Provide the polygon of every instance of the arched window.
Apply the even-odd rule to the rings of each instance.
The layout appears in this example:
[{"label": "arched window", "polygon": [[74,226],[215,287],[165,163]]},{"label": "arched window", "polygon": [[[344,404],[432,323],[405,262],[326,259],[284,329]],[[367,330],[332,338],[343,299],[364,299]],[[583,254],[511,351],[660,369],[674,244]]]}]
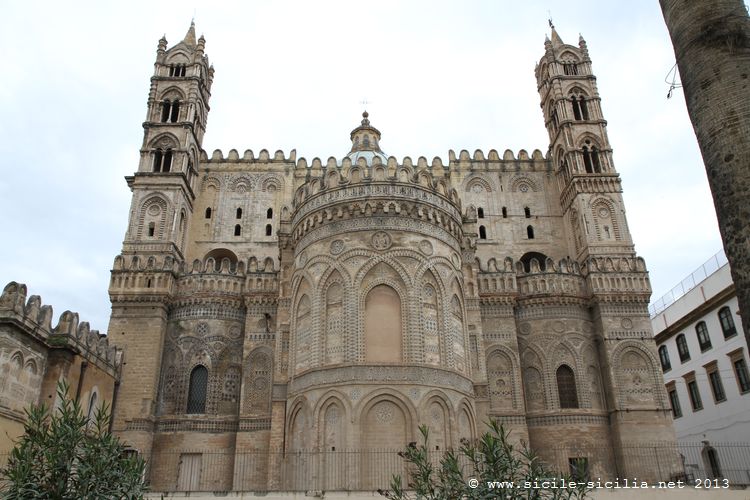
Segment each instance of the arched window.
[{"label": "arched window", "polygon": [[681,334],[676,337],[676,342],[680,359],[683,363],[686,361],[690,360],[690,355],[686,339],[684,334]]},{"label": "arched window", "polygon": [[524,209],[524,213],[526,218],[530,218],[531,216],[531,211],[529,207],[525,207]]},{"label": "arched window", "polygon": [[166,123],[169,119],[171,112],[171,103],[169,100],[165,99],[162,103],[162,107],[161,120],[162,123]]},{"label": "arched window", "polygon": [[591,148],[591,158],[593,166],[594,173],[601,173],[602,171],[600,159],[600,155],[598,150],[595,146]]},{"label": "arched window", "polygon": [[581,111],[579,104],[578,98],[575,96],[571,96],[571,100],[573,109],[574,119],[577,120],[582,120],[582,116]]},{"label": "arched window", "polygon": [[737,333],[735,325],[732,317],[730,308],[725,306],[719,310],[718,315],[723,333],[725,339],[733,336]]},{"label": "arched window", "polygon": [[211,219],[212,214],[212,210],[209,206],[205,211],[205,218],[207,219]]},{"label": "arched window", "polygon": [[165,99],[162,103],[161,122],[164,123],[176,123],[179,119],[179,112],[180,104],[179,100],[170,101],[169,99]]},{"label": "arched window", "polygon": [[667,372],[671,369],[671,365],[668,351],[666,346],[662,345],[658,349],[661,365],[663,372]]},{"label": "arched window", "polygon": [[479,238],[485,240],[487,239],[486,229],[483,225],[479,227]]},{"label": "arched window", "polygon": [[712,346],[708,330],[705,322],[702,321],[697,324],[695,328],[701,352],[704,352],[712,347]]},{"label": "arched window", "polygon": [[205,366],[199,365],[192,370],[190,378],[186,413],[190,414],[205,413],[207,392],[208,372]]},{"label": "arched window", "polygon": [[150,222],[148,226],[148,235],[149,237],[153,237],[155,234],[155,224],[154,222]]},{"label": "arched window", "polygon": [[527,225],[527,238],[530,239],[534,239],[534,231],[533,226],[529,225],[528,227]]},{"label": "arched window", "polygon": [[165,172],[170,172],[171,168],[172,160],[173,157],[171,149],[168,149],[164,152],[162,166],[162,171]]},{"label": "arched window", "polygon": [[163,154],[161,150],[155,150],[153,156],[153,172],[160,172],[161,170],[161,166],[163,159]]},{"label": "arched window", "polygon": [[237,208],[236,211],[236,219],[241,219],[242,217],[242,210],[241,208]]},{"label": "arched window", "polygon": [[272,208],[268,208],[266,216],[268,220],[273,218],[273,210]]},{"label": "arched window", "polygon": [[502,207],[502,216],[503,218],[507,218],[507,207]]},{"label": "arched window", "polygon": [[484,211],[482,207],[479,207],[477,210],[477,214],[478,218],[484,218]]},{"label": "arched window", "polygon": [[527,252],[518,259],[522,262],[525,272],[531,272],[531,260],[536,259],[538,263],[539,267],[541,271],[546,271],[546,261],[548,257],[546,255],[539,252]]},{"label": "arched window", "polygon": [[266,236],[271,236],[272,234],[272,226],[271,224],[267,224],[265,228],[265,232]]},{"label": "arched window", "polygon": [[560,404],[560,408],[579,408],[578,403],[574,372],[568,365],[561,365],[557,370],[556,375],[559,399]]},{"label": "arched window", "polygon": [[240,236],[241,234],[241,226],[240,224],[236,224],[234,228],[234,236]]}]

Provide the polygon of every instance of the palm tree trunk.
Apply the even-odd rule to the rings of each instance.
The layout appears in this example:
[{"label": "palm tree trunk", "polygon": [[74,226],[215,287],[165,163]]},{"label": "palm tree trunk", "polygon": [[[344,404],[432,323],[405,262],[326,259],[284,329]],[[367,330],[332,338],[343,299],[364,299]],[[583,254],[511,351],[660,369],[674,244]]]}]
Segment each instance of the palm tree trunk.
[{"label": "palm tree trunk", "polygon": [[732,271],[746,340],[750,346],[750,79],[750,19],[742,0],[659,0],[672,41],[684,91],[688,112],[695,131],[704,162],[725,249]]}]

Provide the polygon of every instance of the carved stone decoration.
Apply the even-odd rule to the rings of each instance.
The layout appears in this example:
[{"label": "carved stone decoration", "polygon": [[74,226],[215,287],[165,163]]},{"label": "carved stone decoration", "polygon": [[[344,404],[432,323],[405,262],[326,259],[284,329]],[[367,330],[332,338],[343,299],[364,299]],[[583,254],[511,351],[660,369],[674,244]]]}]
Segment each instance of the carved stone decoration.
[{"label": "carved stone decoration", "polygon": [[629,318],[623,318],[621,322],[621,325],[623,329],[629,330],[633,328],[633,323],[631,319]]},{"label": "carved stone decoration", "polygon": [[343,240],[339,239],[332,241],[331,243],[330,248],[330,253],[333,255],[337,255],[341,253],[344,249],[345,248],[345,244]]},{"label": "carved stone decoration", "polygon": [[372,235],[371,239],[371,243],[372,247],[376,249],[381,251],[386,250],[391,247],[392,243],[392,239],[388,233],[384,231],[378,231]]},{"label": "carved stone decoration", "polygon": [[459,269],[461,264],[461,260],[458,254],[454,253],[452,254],[451,255],[451,261],[456,269]]},{"label": "carved stone decoration", "polygon": [[531,324],[527,322],[524,322],[519,325],[518,329],[519,333],[523,335],[527,335],[531,333],[532,329]]},{"label": "carved stone decoration", "polygon": [[307,254],[306,252],[301,252],[298,256],[298,260],[299,264],[301,267],[305,265],[306,264],[308,259]]},{"label": "carved stone decoration", "polygon": [[419,249],[424,255],[429,256],[433,254],[433,245],[427,240],[422,240],[419,244]]},{"label": "carved stone decoration", "polygon": [[565,330],[565,323],[562,321],[557,320],[559,321],[555,321],[552,325],[552,329],[556,332],[559,333],[563,333]]},{"label": "carved stone decoration", "polygon": [[387,424],[392,422],[394,417],[395,409],[393,403],[387,402],[382,402],[375,406],[375,417],[378,422]]}]

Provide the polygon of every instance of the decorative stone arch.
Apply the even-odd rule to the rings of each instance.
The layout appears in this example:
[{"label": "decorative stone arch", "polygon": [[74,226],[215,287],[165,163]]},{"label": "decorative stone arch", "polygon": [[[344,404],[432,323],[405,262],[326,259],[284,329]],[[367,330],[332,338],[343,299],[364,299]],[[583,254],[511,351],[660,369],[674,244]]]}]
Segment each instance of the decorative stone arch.
[{"label": "decorative stone arch", "polygon": [[398,169],[396,173],[396,177],[398,181],[404,183],[411,183],[414,175],[414,171],[412,167],[405,165],[401,165]]},{"label": "decorative stone arch", "polygon": [[272,349],[266,346],[262,346],[255,349],[249,353],[244,362],[243,391],[243,414],[258,415],[270,415],[271,411],[271,396],[274,368],[274,357]]},{"label": "decorative stone arch", "polygon": [[313,288],[306,279],[301,279],[295,290],[291,317],[292,321],[292,341],[290,346],[291,358],[291,373],[297,373],[309,369],[315,366],[313,351],[316,341],[314,329],[314,312],[318,307],[316,295]]},{"label": "decorative stone arch", "polygon": [[217,191],[221,191],[222,187],[222,182],[220,178],[216,176],[211,175],[203,178],[201,187],[201,191],[204,192],[211,188]]},{"label": "decorative stone arch", "polygon": [[[355,290],[358,290],[358,321],[357,350],[359,360],[365,362],[367,359],[367,340],[369,329],[366,324],[367,322],[367,300],[371,291],[377,287],[383,285],[387,286],[397,294],[399,301],[401,346],[399,359],[385,362],[390,362],[401,363],[407,361],[409,354],[409,343],[410,295],[406,284],[387,277],[373,277],[375,278],[364,286],[361,280],[359,286],[355,286]],[[373,338],[375,338],[375,330],[372,330]],[[368,276],[366,273],[363,278]]]},{"label": "decorative stone arch", "polygon": [[[649,406],[653,405],[662,408],[667,408],[666,395],[662,380],[662,376],[656,356],[639,342],[634,340],[627,340],[620,343],[612,352],[613,368],[615,373],[617,401],[621,408],[641,405]],[[628,360],[628,354],[639,356],[642,361],[641,365],[629,366],[634,359]]]},{"label": "decorative stone arch", "polygon": [[456,426],[455,426],[458,443],[455,444],[456,447],[460,446],[461,440],[466,439],[473,441],[477,438],[476,418],[471,403],[466,398],[462,398],[456,407]]},{"label": "decorative stone arch", "polygon": [[141,202],[139,208],[135,239],[145,238],[153,231],[153,239],[163,239],[166,233],[166,225],[171,213],[169,201],[159,194],[150,194]]},{"label": "decorative stone arch", "polygon": [[177,99],[181,101],[186,101],[187,97],[182,89],[178,86],[172,85],[161,91],[157,100],[160,102],[166,99],[171,100]]},{"label": "decorative stone arch", "polygon": [[306,451],[311,449],[313,445],[310,441],[310,431],[312,427],[311,415],[309,402],[305,396],[297,396],[290,405],[289,416],[286,425],[286,438],[287,452],[293,452]]},{"label": "decorative stone arch", "polygon": [[261,190],[264,192],[275,192],[281,191],[284,185],[283,179],[278,176],[269,174],[264,176],[261,182]]},{"label": "decorative stone arch", "polygon": [[433,389],[423,396],[420,402],[419,407],[420,422],[428,426],[429,434],[428,449],[435,451],[444,451],[452,447],[454,425],[456,418],[454,411],[450,403],[450,398],[442,391],[438,389]]},{"label": "decorative stone arch", "polygon": [[[363,280],[373,268],[382,263],[388,266],[399,276],[405,287],[413,286],[413,281],[411,278],[411,274],[403,265],[393,257],[402,256],[401,252],[389,252],[384,254],[380,254],[374,251],[358,249],[351,252],[347,252],[346,257],[348,258],[355,255],[365,256],[369,258],[368,262],[357,272],[352,281],[353,285],[355,289],[361,289]],[[414,252],[413,255],[419,255]]]},{"label": "decorative stone arch", "polygon": [[614,203],[611,199],[604,197],[598,197],[590,202],[591,211],[593,215],[594,222],[597,238],[600,240],[621,240],[621,232],[619,220],[619,215],[616,211],[616,207]]},{"label": "decorative stone arch", "polygon": [[[348,403],[348,399],[342,392],[335,390],[329,390],[319,399],[313,410],[313,422],[317,422],[317,444],[320,450],[324,452],[342,451],[348,447],[349,439],[349,427],[347,424],[350,420],[350,416],[352,413],[351,407]],[[339,411],[331,412],[332,408]]]},{"label": "decorative stone arch", "polygon": [[[390,448],[396,451],[401,451],[407,443],[413,441],[416,434],[415,424],[418,420],[418,415],[414,406],[408,398],[399,392],[391,389],[380,389],[372,392],[359,403],[354,409],[354,424],[358,427],[361,440],[360,447],[365,450]],[[403,418],[403,422],[397,422],[395,418],[389,420],[388,405],[377,415],[372,414],[379,410],[378,405],[388,403],[399,410]],[[381,429],[373,429],[368,423],[368,417],[387,429],[384,433]],[[394,412],[389,416],[397,417]],[[395,424],[400,424],[397,428]]]},{"label": "decorative stone arch", "polygon": [[558,57],[560,61],[565,62],[572,62],[576,63],[580,62],[580,57],[573,51],[569,49],[564,49],[562,53]]},{"label": "decorative stone arch", "polygon": [[318,329],[321,333],[318,337],[323,341],[318,343],[321,349],[320,358],[325,364],[335,364],[342,363],[348,359],[346,348],[349,344],[347,336],[348,328],[346,311],[350,309],[347,298],[352,296],[351,289],[345,277],[336,268],[327,274],[325,281],[321,280],[318,294],[320,298],[319,302],[321,305],[319,317],[317,321]]},{"label": "decorative stone arch", "polygon": [[190,64],[192,59],[189,53],[183,49],[175,47],[169,50],[166,57],[166,64]]},{"label": "decorative stone arch", "polygon": [[464,182],[464,191],[467,193],[473,193],[480,194],[484,192],[487,194],[497,190],[493,188],[493,184],[483,177],[478,175],[474,175],[467,178]]},{"label": "decorative stone arch", "polygon": [[[491,410],[516,410],[522,407],[521,393],[519,379],[520,368],[516,359],[516,354],[505,346],[495,345],[486,350],[486,370],[489,388],[490,406]],[[504,404],[507,400],[510,404]]]},{"label": "decorative stone arch", "polygon": [[524,175],[520,175],[513,178],[510,183],[511,192],[537,192],[540,190],[538,185],[536,181],[529,177]]},{"label": "decorative stone arch", "polygon": [[170,148],[175,150],[179,148],[179,139],[173,134],[169,132],[163,132],[151,140],[148,144],[148,148],[152,150],[155,149],[166,149]]},{"label": "decorative stone arch", "polygon": [[444,366],[446,358],[446,350],[444,330],[444,311],[441,305],[445,300],[445,288],[439,273],[435,273],[433,269],[429,267],[414,275],[420,277],[416,285],[418,300],[419,313],[417,316],[420,322],[418,338],[422,352],[422,361],[428,364]]},{"label": "decorative stone arch", "polygon": [[587,98],[590,96],[590,93],[579,85],[575,84],[568,89],[567,94],[568,96],[572,95],[581,96]]},{"label": "decorative stone arch", "polygon": [[256,187],[256,181],[254,178],[244,175],[240,175],[231,180],[228,187],[230,191],[235,192],[241,194],[254,190]]}]

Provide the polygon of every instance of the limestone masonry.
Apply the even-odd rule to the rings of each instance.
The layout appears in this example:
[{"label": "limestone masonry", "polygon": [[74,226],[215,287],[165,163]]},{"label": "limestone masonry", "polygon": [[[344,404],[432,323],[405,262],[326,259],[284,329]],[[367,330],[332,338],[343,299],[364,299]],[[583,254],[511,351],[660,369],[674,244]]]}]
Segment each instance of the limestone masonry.
[{"label": "limestone masonry", "polygon": [[[535,71],[543,116],[551,139],[547,153],[449,152],[449,162],[388,158],[380,148],[381,136],[366,113],[350,135],[351,151],[341,159],[307,161],[292,153],[215,152],[209,157],[202,148],[214,71],[192,26],[183,40],[169,49],[164,38],[159,41],[138,171],[126,180],[133,194],[129,222],[121,254],[115,258],[109,291],[113,307],[108,339],[124,351],[113,430],[150,461],[153,489],[251,490],[288,487],[290,458],[317,451],[316,478],[342,466],[325,460],[345,460],[346,474],[326,479],[325,490],[376,487],[377,450],[389,454],[418,439],[418,424],[429,424],[431,450],[458,448],[460,439],[478,437],[489,417],[496,418],[565,471],[571,458],[585,458],[592,475],[647,478],[658,473],[628,456],[635,444],[674,443],[674,432],[647,308],[651,291],[646,266],[634,250],[586,42],[566,45],[553,29]],[[331,454],[352,449],[357,459]]]}]

